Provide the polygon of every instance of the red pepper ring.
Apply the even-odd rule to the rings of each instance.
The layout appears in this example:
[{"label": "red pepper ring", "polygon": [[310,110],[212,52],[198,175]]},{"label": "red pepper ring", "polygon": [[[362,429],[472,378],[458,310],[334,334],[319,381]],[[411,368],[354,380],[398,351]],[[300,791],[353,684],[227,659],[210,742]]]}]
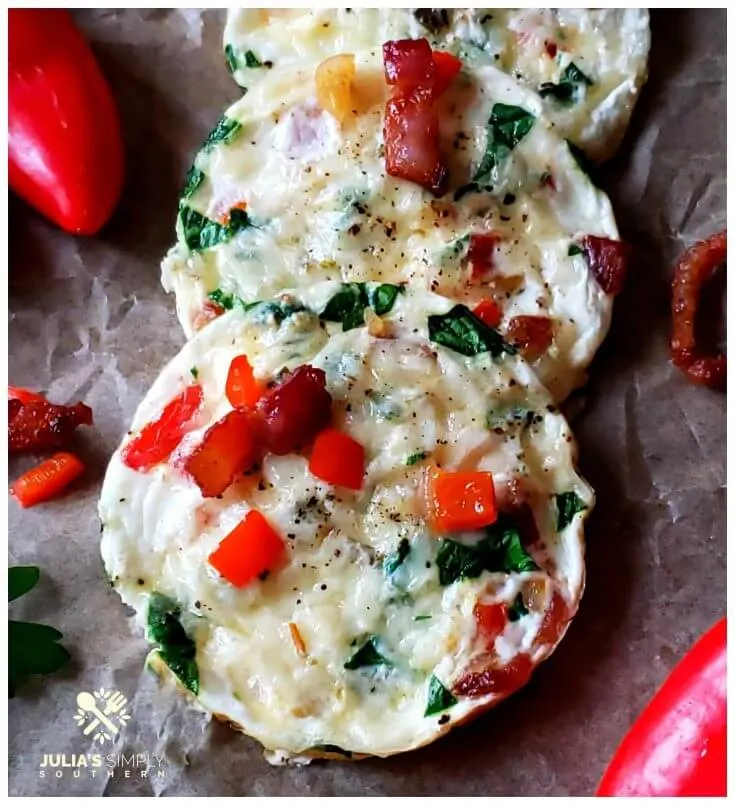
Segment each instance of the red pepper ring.
[{"label": "red pepper ring", "polygon": [[687,249],[680,259],[675,269],[673,278],[671,355],[674,365],[686,373],[691,382],[717,388],[724,388],[726,372],[726,359],[723,353],[704,357],[697,354],[695,328],[696,313],[703,287],[725,261],[727,254],[727,235],[725,231],[715,234]]}]

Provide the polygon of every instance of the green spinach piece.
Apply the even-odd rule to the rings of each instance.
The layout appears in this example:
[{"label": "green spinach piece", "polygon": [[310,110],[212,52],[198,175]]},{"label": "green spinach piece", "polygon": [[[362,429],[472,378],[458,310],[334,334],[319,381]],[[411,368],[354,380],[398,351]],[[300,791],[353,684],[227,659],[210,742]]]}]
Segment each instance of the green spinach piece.
[{"label": "green spinach piece", "polygon": [[252,69],[259,68],[264,66],[263,62],[261,61],[253,51],[249,50],[244,53],[245,65],[246,67]]},{"label": "green spinach piece", "polygon": [[426,614],[421,614],[413,617],[413,620],[417,622],[427,620],[432,618],[432,615]]},{"label": "green spinach piece", "polygon": [[505,342],[499,333],[479,319],[465,305],[457,304],[446,314],[428,316],[429,339],[434,342],[466,356],[472,356],[489,351],[492,357],[499,357],[502,353],[515,354],[516,348]]},{"label": "green spinach piece", "polygon": [[252,309],[257,321],[260,323],[272,317],[279,326],[284,320],[297,313],[308,310],[309,309],[296,300],[292,301],[280,300],[261,302],[246,304],[240,300],[244,310],[247,311]]},{"label": "green spinach piece", "polygon": [[232,294],[225,292],[218,288],[207,294],[208,298],[217,305],[225,310],[231,310],[234,306],[235,302],[241,302],[240,298]]},{"label": "green spinach piece", "polygon": [[579,98],[580,88],[587,86],[592,86],[593,81],[571,61],[561,76],[559,83],[546,82],[542,84],[539,90],[539,94],[544,98],[550,97],[561,103],[567,104],[576,103]]},{"label": "green spinach piece", "polygon": [[531,130],[535,122],[535,116],[521,107],[497,103],[492,108],[487,129],[487,142],[484,156],[473,178],[474,182],[483,181],[487,179],[495,168],[508,157],[518,144]]},{"label": "green spinach piece", "polygon": [[231,44],[227,44],[224,49],[224,54],[227,67],[231,74],[237,70],[239,66],[237,53]]},{"label": "green spinach piece", "polygon": [[194,165],[192,165],[187,174],[184,186],[182,189],[180,197],[181,200],[189,198],[198,188],[201,185],[205,178],[204,172],[199,169]]},{"label": "green spinach piece", "polygon": [[386,574],[391,575],[401,566],[409,554],[411,549],[410,543],[407,538],[402,538],[399,543],[397,550],[393,553],[387,556],[383,563],[383,567]]},{"label": "green spinach piece", "polygon": [[458,703],[457,699],[440,681],[436,676],[432,675],[430,679],[427,698],[427,704],[424,716],[427,717],[444,711],[452,707]]},{"label": "green spinach piece", "polygon": [[519,593],[516,597],[512,605],[508,609],[508,615],[509,621],[514,622],[527,615],[529,611],[525,604],[522,594]]},{"label": "green spinach piece", "polygon": [[348,670],[354,670],[365,667],[371,667],[382,666],[391,667],[392,663],[381,654],[377,646],[377,637],[371,636],[366,641],[345,663],[343,667]]},{"label": "green spinach piece", "polygon": [[568,249],[568,256],[575,256],[579,255],[583,253],[583,251],[581,247],[575,243],[571,243]]},{"label": "green spinach piece", "polygon": [[563,531],[573,520],[576,514],[585,510],[587,507],[578,495],[574,491],[556,494],[557,520],[556,526],[558,532]]},{"label": "green spinach piece", "polygon": [[218,143],[228,144],[232,142],[242,128],[241,124],[237,121],[227,117],[223,116],[209,133],[202,146],[202,150],[209,151]]},{"label": "green spinach piece", "polygon": [[415,453],[408,456],[405,461],[405,466],[412,466],[422,461],[428,457],[429,453],[425,451],[420,451]]},{"label": "green spinach piece", "polygon": [[364,311],[367,306],[371,306],[378,315],[385,315],[393,308],[396,298],[403,288],[397,285],[383,284],[371,289],[364,283],[344,283],[341,288],[327,303],[320,316],[323,320],[341,323],[345,332],[360,326],[364,323]]},{"label": "green spinach piece", "polygon": [[[13,698],[17,690],[30,675],[43,675],[53,673],[67,664],[72,656],[59,642],[63,637],[62,633],[52,627],[38,623],[8,620],[8,698]],[[40,577],[39,568],[34,566],[17,566],[8,568],[8,581],[9,603],[29,592],[37,583]]]},{"label": "green spinach piece", "polygon": [[483,571],[511,573],[519,573],[539,569],[522,544],[519,530],[506,515],[501,514],[496,522],[485,530],[486,536],[474,545],[467,545],[448,539],[443,540],[436,559],[440,585],[447,586],[459,580],[479,577]]},{"label": "green spinach piece", "polygon": [[180,621],[181,611],[179,605],[167,596],[154,591],[150,596],[148,608],[148,637],[158,645],[157,653],[183,685],[196,695],[199,691],[199,674],[196,659],[196,643],[186,632]]},{"label": "green spinach piece", "polygon": [[180,209],[179,215],[182,228],[184,241],[188,249],[193,252],[205,250],[227,242],[242,230],[252,227],[253,225],[246,211],[236,208],[231,209],[226,224],[221,224],[208,218],[187,205],[183,205]]},{"label": "green spinach piece", "polygon": [[399,293],[403,292],[404,288],[401,286],[390,284],[381,284],[376,287],[368,291],[369,304],[377,315],[381,316],[389,313],[392,309]]}]

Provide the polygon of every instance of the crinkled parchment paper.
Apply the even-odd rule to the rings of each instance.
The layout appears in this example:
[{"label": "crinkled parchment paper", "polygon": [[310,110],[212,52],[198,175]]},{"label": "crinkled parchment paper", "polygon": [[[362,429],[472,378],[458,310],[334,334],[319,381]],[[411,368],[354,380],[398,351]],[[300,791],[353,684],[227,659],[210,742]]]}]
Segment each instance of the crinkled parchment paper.
[{"label": "crinkled parchment paper", "polygon": [[[689,385],[666,361],[671,264],[688,243],[725,226],[725,11],[654,12],[650,78],[621,151],[601,178],[613,197],[622,232],[635,248],[636,264],[615,312],[613,329],[594,366],[575,425],[580,444],[581,468],[598,492],[598,505],[588,529],[588,587],[579,616],[553,658],[541,667],[528,687],[502,706],[429,748],[394,759],[273,769],[263,760],[258,745],[192,709],[142,668],[147,644],[130,630],[130,618],[104,578],[99,557],[96,500],[105,465],[151,381],[183,342],[173,305],[159,285],[159,261],[172,240],[178,190],[196,148],[237,92],[220,55],[222,13],[171,10],[119,11],[76,11],[110,79],[122,113],[128,152],[127,190],[114,221],[100,238],[75,239],[58,231],[13,199],[10,211],[10,382],[46,390],[55,402],[84,400],[94,408],[96,426],[79,437],[79,449],[89,465],[85,483],[63,499],[24,512],[11,500],[9,520],[10,563],[41,565],[43,576],[37,589],[12,605],[13,617],[42,620],[61,629],[75,662],[61,673],[31,682],[9,706],[10,793],[18,795],[161,794],[174,795],[589,794],[624,731],[685,649],[725,608],[725,431],[723,395]],[[74,721],[78,691],[116,688],[132,701],[132,717],[113,746],[94,747]],[[44,754],[147,755],[154,765],[147,778],[134,769],[97,770],[47,769],[40,775]],[[31,458],[11,458],[11,478],[30,466]]]}]

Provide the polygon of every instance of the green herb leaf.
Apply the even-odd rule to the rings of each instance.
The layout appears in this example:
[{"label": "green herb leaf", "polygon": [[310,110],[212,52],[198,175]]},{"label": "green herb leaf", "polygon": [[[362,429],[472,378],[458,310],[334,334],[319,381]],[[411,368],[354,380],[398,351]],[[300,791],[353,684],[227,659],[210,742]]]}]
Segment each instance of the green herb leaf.
[{"label": "green herb leaf", "polygon": [[184,241],[190,251],[202,251],[227,242],[241,231],[253,226],[246,212],[238,208],[234,208],[230,210],[227,224],[221,224],[206,217],[188,206],[184,205],[180,209],[179,215]]},{"label": "green herb leaf", "polygon": [[204,180],[205,174],[200,170],[196,166],[192,165],[187,174],[180,198],[185,199],[189,198],[198,188]]},{"label": "green herb leaf", "polygon": [[353,754],[351,751],[345,750],[338,746],[333,744],[318,744],[311,747],[312,750],[327,753],[335,754],[343,756],[347,758],[352,758]]},{"label": "green herb leaf", "polygon": [[467,545],[451,540],[443,540],[436,559],[440,584],[447,586],[459,580],[479,577],[483,571],[493,572],[518,573],[537,570],[538,566],[522,545],[519,531],[506,515],[501,514],[496,522],[487,528],[485,538],[472,545]]},{"label": "green herb leaf", "polygon": [[227,44],[224,49],[224,54],[227,67],[231,74],[235,72],[239,67],[237,53],[231,44]]},{"label": "green herb leaf", "polygon": [[38,583],[40,576],[39,568],[35,566],[16,566],[8,568],[8,579],[9,601],[15,600],[28,592]]},{"label": "green herb leaf", "polygon": [[377,638],[372,636],[350,657],[343,667],[348,670],[355,670],[364,667],[386,666],[391,667],[392,663],[380,653],[377,647]]},{"label": "green herb leaf", "polygon": [[529,611],[525,604],[522,594],[519,593],[516,597],[512,605],[508,609],[508,615],[509,621],[514,622],[527,615]]},{"label": "green herb leaf", "polygon": [[58,641],[64,636],[57,630],[44,624],[8,620],[9,698],[13,697],[17,689],[29,675],[54,673],[68,663],[72,656]]},{"label": "green herb leaf", "polygon": [[192,366],[189,371],[190,371],[190,373],[194,379],[197,379],[199,375],[199,371],[197,367],[196,366]]},{"label": "green herb leaf", "polygon": [[341,323],[345,332],[360,326],[364,323],[364,309],[368,304],[368,297],[363,283],[344,283],[341,288],[328,302],[320,316],[323,320]]},{"label": "green herb leaf", "polygon": [[432,618],[432,615],[426,614],[422,614],[414,616],[413,620],[419,622],[417,621],[422,621],[427,620]]},{"label": "green herb leaf", "polygon": [[556,495],[557,519],[556,527],[558,532],[563,531],[573,520],[576,514],[585,510],[587,507],[578,495],[575,492],[571,491]]},{"label": "green herb leaf", "polygon": [[432,675],[429,684],[426,709],[424,715],[426,717],[442,712],[456,705],[458,701],[454,695],[440,682],[436,676]]},{"label": "green herb leaf", "polygon": [[234,140],[242,127],[238,121],[223,116],[209,133],[202,146],[203,150],[208,151],[215,145],[219,143],[228,144]]},{"label": "green herb leaf", "polygon": [[568,256],[574,256],[582,254],[583,252],[582,248],[578,245],[574,243],[571,243],[568,249]]},{"label": "green herb leaf", "polygon": [[388,284],[381,284],[368,292],[369,303],[377,315],[381,316],[389,313],[392,309],[399,293],[403,291],[403,286]]},{"label": "green herb leaf", "polygon": [[188,636],[179,619],[181,612],[179,605],[167,596],[154,591],[150,596],[148,610],[148,627],[149,639],[159,644],[158,653],[161,658],[182,683],[186,687],[197,696],[199,690],[199,674],[196,659],[196,645],[192,638]]},{"label": "green herb leaf", "polygon": [[218,288],[207,294],[208,298],[217,305],[225,310],[230,310],[233,308],[235,301],[240,301],[239,298],[232,294],[225,292]]},{"label": "green herb leaf", "polygon": [[539,94],[544,98],[551,97],[561,103],[568,104],[576,102],[579,98],[581,88],[592,85],[593,81],[585,74],[572,62],[567,67],[562,74],[559,83],[546,82],[542,84],[539,90]]},{"label": "green herb leaf", "polygon": [[244,53],[245,63],[245,67],[252,69],[262,67],[264,66],[262,61],[258,58],[254,52],[249,50]]},{"label": "green herb leaf", "polygon": [[476,317],[465,305],[456,305],[446,314],[429,316],[428,322],[429,336],[430,340],[466,356],[472,356],[489,351],[493,357],[499,357],[502,353],[515,354],[517,349],[504,341],[500,334]]},{"label": "green herb leaf", "polygon": [[405,462],[406,466],[412,466],[428,457],[429,453],[425,451],[421,451],[410,455],[406,458]]},{"label": "green herb leaf", "polygon": [[406,538],[402,538],[399,543],[398,549],[393,553],[387,556],[383,563],[383,567],[386,574],[391,575],[400,567],[407,557],[411,549],[409,540]]},{"label": "green herb leaf", "polygon": [[486,150],[480,165],[473,177],[474,182],[482,181],[489,177],[493,170],[508,157],[518,144],[531,130],[535,122],[535,116],[521,107],[497,103],[493,107],[488,121]]}]

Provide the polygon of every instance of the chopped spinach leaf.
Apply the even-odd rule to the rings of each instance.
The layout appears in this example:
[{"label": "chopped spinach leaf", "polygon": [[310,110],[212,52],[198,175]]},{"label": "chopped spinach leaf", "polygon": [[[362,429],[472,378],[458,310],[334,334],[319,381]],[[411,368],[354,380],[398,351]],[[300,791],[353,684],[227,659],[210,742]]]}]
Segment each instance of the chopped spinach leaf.
[{"label": "chopped spinach leaf", "polygon": [[571,491],[556,495],[557,519],[556,527],[558,532],[563,531],[573,520],[576,514],[585,510],[587,507],[578,495],[575,492]]},{"label": "chopped spinach leaf", "polygon": [[489,351],[493,357],[499,357],[502,353],[515,354],[516,349],[504,341],[500,334],[475,316],[466,306],[460,304],[455,306],[446,314],[428,316],[429,339],[434,342],[467,356],[472,356]]},{"label": "chopped spinach leaf", "polygon": [[593,85],[592,80],[585,74],[572,62],[567,67],[562,74],[558,84],[547,82],[543,83],[539,89],[539,93],[543,98],[551,97],[561,103],[568,104],[578,101],[580,88]]},{"label": "chopped spinach leaf", "polygon": [[364,309],[368,304],[367,294],[363,283],[345,283],[337,293],[329,301],[319,317],[327,321],[338,322],[342,324],[342,328],[345,332],[360,326],[364,323]]},{"label": "chopped spinach leaf", "polygon": [[199,374],[199,370],[196,366],[192,366],[189,371],[192,376],[195,380],[198,379]]},{"label": "chopped spinach leaf", "polygon": [[410,455],[406,458],[405,462],[406,466],[412,466],[422,461],[428,457],[429,453],[425,451],[421,451]]},{"label": "chopped spinach leaf", "polygon": [[188,206],[184,205],[180,209],[179,215],[185,244],[192,251],[202,251],[227,242],[242,230],[253,226],[246,211],[236,208],[231,209],[226,225],[210,219]]},{"label": "chopped spinach leaf", "polygon": [[187,174],[184,186],[181,192],[181,199],[187,199],[195,192],[202,183],[206,175],[193,164]]},{"label": "chopped spinach leaf", "polygon": [[187,634],[180,621],[181,609],[172,599],[158,592],[153,592],[149,600],[148,613],[148,630],[149,638],[158,644],[158,654],[183,685],[196,695],[199,691],[199,674],[196,659],[196,644]]},{"label": "chopped spinach leaf", "polygon": [[497,103],[492,108],[487,129],[487,142],[484,156],[473,178],[475,182],[484,180],[490,176],[494,168],[507,158],[517,145],[531,130],[535,121],[535,116],[521,107]]},{"label": "chopped spinach leaf", "polygon": [[355,670],[364,667],[385,666],[389,667],[393,664],[379,652],[377,645],[377,639],[373,636],[368,639],[345,663],[343,667],[348,670]]},{"label": "chopped spinach leaf", "polygon": [[574,256],[582,254],[583,252],[582,248],[578,245],[574,243],[571,243],[568,249],[568,256]]},{"label": "chopped spinach leaf", "polygon": [[369,304],[377,315],[381,316],[389,313],[392,309],[399,293],[404,290],[403,286],[388,284],[381,284],[371,290],[368,290],[368,294]]},{"label": "chopped spinach leaf", "polygon": [[397,550],[393,553],[387,556],[383,564],[384,571],[389,575],[392,575],[403,563],[409,554],[411,549],[409,540],[406,538],[402,538],[399,543]]},{"label": "chopped spinach leaf", "polygon": [[246,67],[252,69],[262,67],[264,66],[263,62],[259,59],[253,51],[249,50],[244,53],[245,65]]},{"label": "chopped spinach leaf", "polygon": [[538,566],[523,547],[518,529],[507,516],[501,514],[496,522],[487,528],[485,538],[473,545],[467,545],[448,539],[443,540],[436,559],[440,584],[447,586],[459,580],[479,577],[483,571],[493,572],[518,573],[536,570]]},{"label": "chopped spinach leaf", "polygon": [[295,300],[288,300],[283,299],[279,300],[246,304],[241,302],[245,311],[254,310],[254,316],[259,323],[271,318],[279,325],[285,320],[296,313],[308,310],[304,305]]},{"label": "chopped spinach leaf", "polygon": [[217,305],[225,310],[230,310],[234,307],[235,301],[240,302],[239,298],[233,294],[227,293],[218,288],[207,294],[208,298]]},{"label": "chopped spinach leaf", "polygon": [[202,146],[202,150],[210,150],[214,145],[219,143],[228,144],[236,137],[242,127],[238,121],[228,118],[225,116],[220,119],[216,125],[209,133]]},{"label": "chopped spinach leaf", "polygon": [[8,587],[9,595],[8,600],[10,602],[26,594],[38,583],[40,576],[40,571],[38,567],[34,566],[16,566],[8,568]]},{"label": "chopped spinach leaf", "polygon": [[449,26],[449,17],[447,9],[430,9],[420,8],[414,10],[414,17],[426,30],[433,34],[437,34]]},{"label": "chopped spinach leaf", "polygon": [[432,618],[432,615],[426,614],[422,614],[414,616],[413,620],[419,622],[417,621],[422,621],[427,620]]},{"label": "chopped spinach leaf", "polygon": [[508,609],[508,615],[509,621],[514,622],[518,620],[529,613],[529,611],[524,602],[522,594],[519,593],[516,597],[512,605]]},{"label": "chopped spinach leaf", "polygon": [[438,680],[436,676],[432,675],[429,684],[427,700],[427,704],[424,716],[430,716],[448,709],[457,704],[458,701],[454,695]]},{"label": "chopped spinach leaf", "polygon": [[235,50],[231,44],[227,44],[224,49],[224,54],[227,67],[230,73],[234,73],[238,68],[238,58]]},{"label": "chopped spinach leaf", "polygon": [[327,753],[340,755],[348,758],[352,758],[353,754],[351,751],[345,750],[338,746],[333,744],[318,744],[311,747],[312,750]]}]

